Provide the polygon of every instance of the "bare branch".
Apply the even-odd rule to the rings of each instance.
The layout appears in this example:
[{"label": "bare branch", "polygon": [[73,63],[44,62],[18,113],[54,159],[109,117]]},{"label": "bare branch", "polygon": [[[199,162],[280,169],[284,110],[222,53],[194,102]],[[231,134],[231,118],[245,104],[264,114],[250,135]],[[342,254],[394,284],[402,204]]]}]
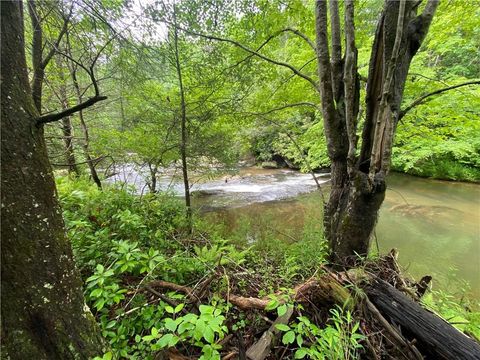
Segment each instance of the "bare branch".
[{"label": "bare branch", "polygon": [[311,48],[314,52],[316,52],[316,48],[315,44],[309,37],[298,30],[296,29],[290,28],[286,28],[282,31],[286,31],[291,32],[303,39]]},{"label": "bare branch", "polygon": [[73,114],[91,106],[100,101],[108,99],[106,96],[95,96],[77,105],[63,111],[56,113],[45,115],[40,117],[36,119],[36,126],[40,126],[44,124],[54,122],[60,120],[65,117],[69,116]]},{"label": "bare branch", "polygon": [[415,107],[423,104],[431,100],[430,98],[435,95],[437,95],[451,90],[470,85],[480,85],[480,80],[474,80],[476,81],[471,81],[451,86],[439,89],[424,95],[420,97],[412,102],[401,111],[398,117],[398,121],[404,117],[407,113]]},{"label": "bare branch", "polygon": [[296,75],[306,80],[319,92],[319,86],[317,82],[307,75],[301,72],[295,67],[287,63],[270,58],[244,45],[237,41],[231,39],[223,38],[218,36],[199,33],[183,28],[177,25],[177,29],[181,30],[190,35],[196,36],[216,41],[230,43],[255,56],[270,63],[287,68],[293,72]]},{"label": "bare branch", "polygon": [[[109,155],[102,155],[98,157],[97,158],[85,161],[79,162],[75,162],[74,164],[77,165],[88,164],[86,163],[92,162],[96,165],[105,158],[110,157]],[[71,166],[72,164],[56,163],[49,163],[54,166],[64,167]],[[62,155],[64,155],[63,153]]]},{"label": "bare branch", "polygon": [[67,31],[68,27],[73,11],[73,2],[72,4],[69,13],[64,19],[63,25],[61,30],[55,42],[53,43],[51,48],[49,52],[46,56],[42,61],[41,65],[44,70],[57,50],[60,43],[63,37]]},{"label": "bare branch", "polygon": [[[265,46],[273,39],[282,33],[287,32],[291,32],[295,34],[300,37],[308,43],[308,44],[314,51],[316,54],[316,50],[314,42],[304,34],[297,30],[292,28],[287,28],[280,30],[275,33],[271,35],[258,47],[257,47],[255,51],[258,52]],[[228,69],[234,68],[244,62],[249,60],[250,59],[255,56],[254,54],[250,54],[244,58],[233,65],[227,68]],[[303,67],[303,66],[297,70],[301,71]]]},{"label": "bare branch", "polygon": [[297,102],[299,103],[295,103],[287,104],[282,106],[267,110],[266,112],[256,113],[246,113],[247,115],[256,116],[261,116],[266,115],[289,108],[305,106],[312,107],[316,109],[317,110],[319,109],[317,105],[313,103],[307,102]]},{"label": "bare branch", "polygon": [[[304,151],[295,139],[289,130],[285,130],[285,134],[296,148],[305,165],[312,176],[320,193],[322,200],[322,202],[325,206],[325,199],[322,187],[309,162],[305,155]],[[266,117],[261,115],[260,114],[261,119],[266,121],[271,124],[278,127],[280,129],[282,129],[282,125],[277,122]]]},{"label": "bare branch", "polygon": [[424,40],[426,36],[434,15],[439,4],[439,0],[428,0],[428,1],[423,12],[418,16],[411,21],[410,22],[407,35],[410,42],[410,51],[414,53],[419,49]]},{"label": "bare branch", "polygon": [[428,0],[428,1],[424,10],[421,15],[425,22],[424,23],[424,28],[428,29],[429,26],[432,20],[437,8],[439,4],[439,0]]}]

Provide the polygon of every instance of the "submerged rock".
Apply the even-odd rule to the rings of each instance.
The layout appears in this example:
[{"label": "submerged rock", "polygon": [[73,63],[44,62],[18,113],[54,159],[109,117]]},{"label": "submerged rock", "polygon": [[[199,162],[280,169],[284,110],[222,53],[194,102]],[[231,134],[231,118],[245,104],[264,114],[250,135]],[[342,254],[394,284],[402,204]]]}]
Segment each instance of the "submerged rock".
[{"label": "submerged rock", "polygon": [[202,189],[198,190],[192,191],[192,195],[197,196],[210,196],[222,194],[225,191],[218,189]]},{"label": "submerged rock", "polygon": [[266,161],[261,163],[260,166],[265,169],[278,169],[279,167],[279,165],[274,161]]}]

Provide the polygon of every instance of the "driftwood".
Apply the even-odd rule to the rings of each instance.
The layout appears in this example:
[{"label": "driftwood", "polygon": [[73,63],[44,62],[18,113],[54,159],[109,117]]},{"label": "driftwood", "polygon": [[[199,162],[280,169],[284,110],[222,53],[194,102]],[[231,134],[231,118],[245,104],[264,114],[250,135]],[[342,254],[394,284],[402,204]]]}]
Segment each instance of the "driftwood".
[{"label": "driftwood", "polygon": [[273,343],[275,338],[280,331],[276,327],[276,325],[281,324],[288,324],[289,320],[293,313],[293,308],[288,306],[286,313],[278,317],[276,321],[272,324],[268,330],[262,334],[261,338],[250,347],[247,351],[246,355],[249,360],[263,360],[269,355],[271,347]]},{"label": "driftwood", "polygon": [[443,359],[447,360],[454,359],[458,360],[467,359],[480,359],[480,345],[475,341],[459,331],[446,321],[425,309],[419,304],[415,302],[387,283],[382,280],[373,280],[365,289],[369,299],[382,314],[386,318],[392,323],[401,328],[402,335],[415,345],[428,359]]}]

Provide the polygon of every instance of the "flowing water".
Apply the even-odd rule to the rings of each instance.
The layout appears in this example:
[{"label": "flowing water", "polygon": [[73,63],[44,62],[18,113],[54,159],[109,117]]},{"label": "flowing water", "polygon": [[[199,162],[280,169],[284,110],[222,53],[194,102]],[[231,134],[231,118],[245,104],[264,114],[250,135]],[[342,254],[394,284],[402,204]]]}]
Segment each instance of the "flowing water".
[{"label": "flowing water", "polygon": [[[460,280],[468,282],[475,297],[480,298],[480,185],[424,179],[401,174],[391,174],[388,180],[388,188],[385,201],[382,206],[376,232],[376,239],[372,245],[383,253],[395,248],[399,250],[399,261],[410,274],[417,278],[427,274],[432,275],[442,287],[458,286]],[[294,241],[300,237],[306,227],[321,224],[322,208],[322,197],[310,175],[288,170],[267,170],[252,168],[244,168],[235,176],[209,181],[199,182],[193,185],[195,207],[212,220],[223,223],[228,232],[238,232],[241,227],[250,241],[261,238],[262,232],[274,230],[283,241]],[[171,175],[159,178],[160,188],[170,188],[177,193],[182,194],[181,181]],[[144,185],[143,179],[134,171],[122,171],[123,179],[141,189]],[[319,182],[326,185],[328,181],[328,173],[319,177]],[[323,190],[328,192],[328,186]]]}]

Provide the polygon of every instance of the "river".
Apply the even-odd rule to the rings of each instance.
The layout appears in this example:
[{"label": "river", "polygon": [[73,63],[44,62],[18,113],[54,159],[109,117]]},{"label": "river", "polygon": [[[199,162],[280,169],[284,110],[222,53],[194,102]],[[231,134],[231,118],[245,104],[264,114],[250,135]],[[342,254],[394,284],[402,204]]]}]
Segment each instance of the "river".
[{"label": "river", "polygon": [[[377,248],[383,253],[395,247],[399,252],[399,262],[415,279],[427,274],[434,276],[434,285],[443,288],[459,287],[463,280],[471,286],[473,297],[480,298],[480,185],[474,184],[433,180],[394,173],[389,176],[386,198],[382,206],[376,232],[376,241],[372,241],[373,251]],[[310,175],[287,170],[244,168],[236,175],[208,181],[199,181],[191,187],[195,194],[193,204],[206,217],[213,221],[223,223],[227,233],[241,233],[251,241],[261,238],[264,232],[274,230],[283,241],[294,241],[306,228],[320,227],[322,214],[322,197]],[[180,180],[170,175],[160,177],[159,184],[162,189],[170,188],[179,194],[183,193]],[[134,170],[121,172],[117,179],[136,185],[137,189],[143,188],[143,179]],[[319,177],[319,182],[324,184],[324,192],[328,190],[328,173]]]}]

